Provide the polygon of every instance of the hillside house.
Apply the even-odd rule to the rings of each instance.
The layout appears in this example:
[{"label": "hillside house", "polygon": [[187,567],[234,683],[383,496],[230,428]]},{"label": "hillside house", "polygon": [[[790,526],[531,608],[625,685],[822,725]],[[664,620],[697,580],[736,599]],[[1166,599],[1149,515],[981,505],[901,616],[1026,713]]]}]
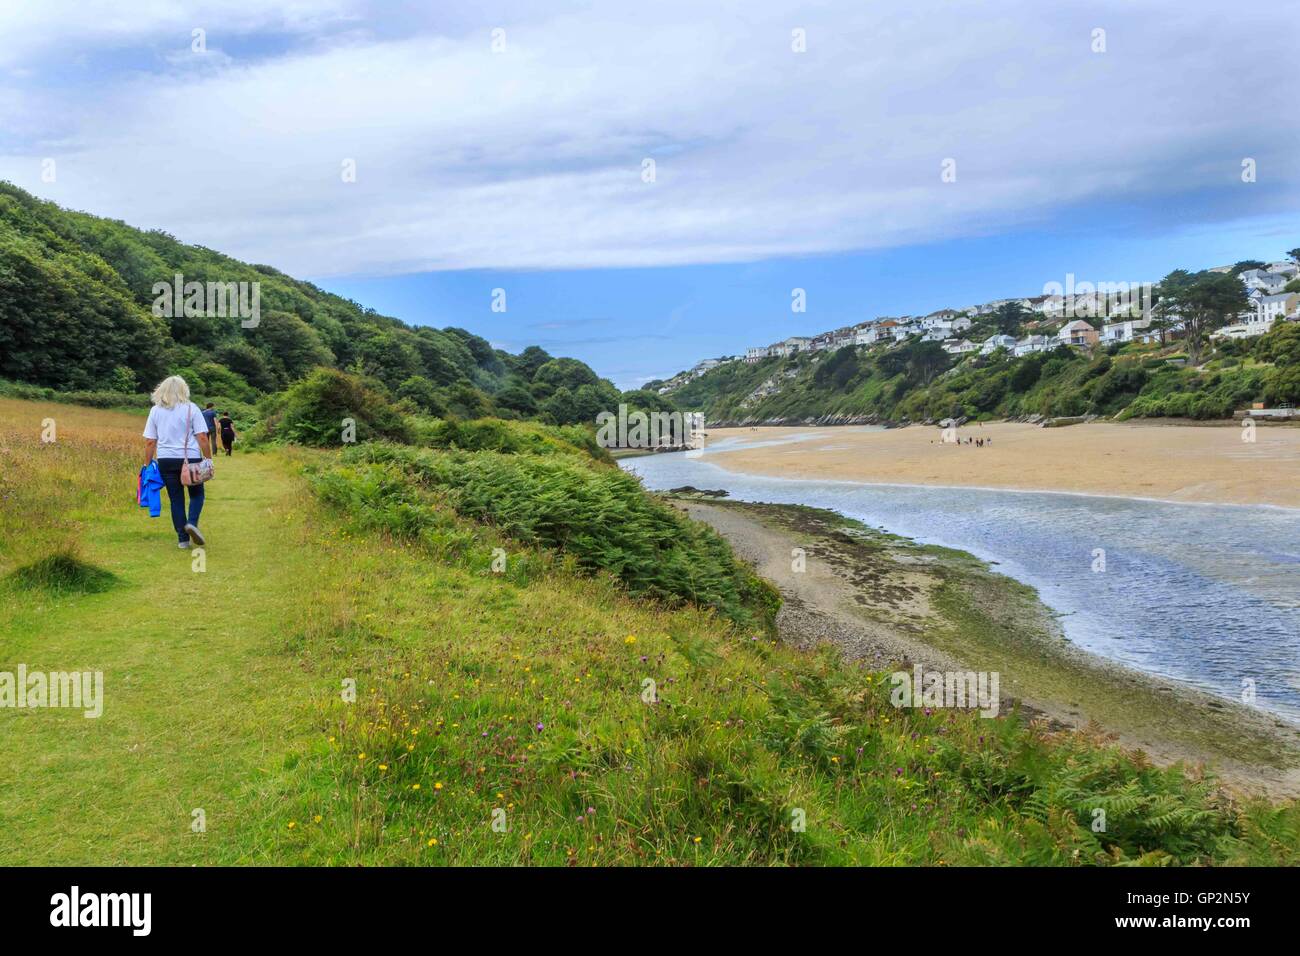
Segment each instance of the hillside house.
[{"label": "hillside house", "polygon": [[1097,344],[1099,337],[1097,330],[1087,322],[1082,320],[1075,320],[1066,324],[1057,334],[1059,343],[1074,347],[1089,348]]},{"label": "hillside house", "polygon": [[1261,269],[1253,269],[1241,272],[1240,277],[1248,290],[1259,290],[1269,295],[1281,292],[1288,280],[1287,276]]},{"label": "hillside house", "polygon": [[1105,345],[1137,341],[1142,342],[1160,339],[1158,333],[1151,330],[1152,318],[1140,318],[1109,322],[1103,326],[1100,341]]},{"label": "hillside house", "polygon": [[1038,352],[1048,351],[1056,346],[1056,342],[1052,338],[1042,335],[1030,335],[1016,342],[1012,350],[1015,357],[1021,357]]},{"label": "hillside house", "polygon": [[1013,336],[1002,334],[996,334],[986,339],[980,347],[980,355],[986,355],[990,354],[999,348],[1003,348],[1009,350],[1013,350],[1016,344],[1016,340]]}]

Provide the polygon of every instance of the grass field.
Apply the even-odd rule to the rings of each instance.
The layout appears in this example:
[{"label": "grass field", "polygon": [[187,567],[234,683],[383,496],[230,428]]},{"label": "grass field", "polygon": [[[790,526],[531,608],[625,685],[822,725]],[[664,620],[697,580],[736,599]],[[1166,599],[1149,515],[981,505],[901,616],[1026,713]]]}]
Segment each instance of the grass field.
[{"label": "grass field", "polygon": [[[322,505],[304,471],[364,484],[368,474],[338,465],[335,454],[281,449],[219,460],[201,525],[209,538],[202,572],[176,547],[167,516],[152,520],[133,500],[141,417],[0,399],[0,669],[99,670],[105,678],[104,716],[89,720],[76,711],[0,709],[0,864],[852,864],[1300,862],[1300,814],[1295,805],[1236,804],[1206,784],[1077,737],[1050,738],[1012,716],[986,721],[961,711],[895,711],[884,678],[822,654],[803,654],[695,607],[671,609],[631,597],[614,575],[585,573],[566,554],[524,547],[445,508],[436,490],[403,491],[403,514],[439,522],[440,535],[384,533],[360,510]],[[55,554],[113,578],[15,575]],[[45,418],[55,419],[57,442],[40,442]],[[1090,827],[1097,807],[1108,809],[1106,832]],[[503,572],[492,570],[495,548],[506,553]]]}]

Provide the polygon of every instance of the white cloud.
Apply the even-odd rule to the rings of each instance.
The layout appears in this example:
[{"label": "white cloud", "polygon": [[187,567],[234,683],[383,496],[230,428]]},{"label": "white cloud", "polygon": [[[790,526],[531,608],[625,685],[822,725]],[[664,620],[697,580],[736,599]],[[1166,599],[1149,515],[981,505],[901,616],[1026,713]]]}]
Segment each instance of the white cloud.
[{"label": "white cloud", "polygon": [[356,15],[360,0],[125,0],[41,0],[37,2],[9,2],[0,6],[0,67],[46,58],[66,59],[71,52],[136,47],[161,39],[171,40],[178,48],[188,48],[193,28],[238,35],[267,31],[308,33]]},{"label": "white cloud", "polygon": [[[761,1],[710,7],[675,0],[649,5],[592,3],[561,14],[517,11],[495,22],[412,22],[403,37],[376,28],[345,2],[250,3],[235,4],[240,31],[314,29],[329,21],[355,19],[358,30],[272,57],[211,63],[203,70],[116,71],[91,88],[42,93],[40,109],[18,106],[0,90],[0,126],[22,131],[23,144],[0,142],[0,175],[61,203],[118,217],[299,274],[327,275],[469,268],[571,268],[737,261],[888,246],[995,230],[1048,217],[1079,203],[1125,203],[1219,189],[1229,204],[1273,194],[1283,175],[1293,201],[1299,136],[1292,112],[1268,107],[1280,91],[1292,89],[1290,40],[1274,27],[1286,14],[1278,4],[1258,4],[1225,17],[1210,3],[1081,4],[1010,0],[992,17],[984,6],[924,0],[891,3],[829,2],[812,7]],[[179,15],[161,13],[171,4],[141,4],[129,17],[75,35],[88,48],[193,22],[206,5],[192,3]],[[24,50],[41,49],[54,27],[26,16],[18,30]],[[1260,183],[1243,186],[1236,175],[1243,155],[1259,160]],[[39,182],[39,158],[59,157],[59,183]],[[1107,53],[1091,53],[1091,29],[1107,28]],[[807,29],[808,53],[790,51],[794,27]],[[505,27],[507,52],[490,51],[492,27]],[[940,162],[956,159],[957,182],[940,183]],[[640,180],[645,157],[657,160],[657,182]],[[345,158],[357,162],[356,184],[339,176]],[[60,107],[58,125],[47,119],[52,97]]]}]

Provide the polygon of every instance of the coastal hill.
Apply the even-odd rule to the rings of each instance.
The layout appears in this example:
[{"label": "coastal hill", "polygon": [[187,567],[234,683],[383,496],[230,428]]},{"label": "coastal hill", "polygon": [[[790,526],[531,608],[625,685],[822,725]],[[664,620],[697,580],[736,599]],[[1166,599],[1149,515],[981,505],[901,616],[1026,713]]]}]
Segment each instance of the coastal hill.
[{"label": "coastal hill", "polygon": [[1121,295],[1007,300],[962,310],[943,310],[924,317],[879,320],[809,338],[797,337],[728,358],[708,360],[670,380],[646,384],[684,410],[703,411],[710,424],[804,424],[1080,416],[1226,418],[1242,408],[1300,403],[1300,249],[1294,249],[1290,261],[1268,264],[1252,261],[1195,274],[1176,270],[1154,287],[1149,302]]},{"label": "coastal hill", "polygon": [[536,346],[512,356],[462,328],[414,327],[264,265],[249,264],[204,247],[185,244],[162,231],[142,231],[121,222],[61,208],[0,181],[0,379],[65,393],[80,392],[83,403],[105,406],[147,404],[146,393],[167,374],[182,373],[198,397],[217,402],[245,423],[261,417],[256,405],[322,366],[362,375],[374,389],[416,411],[435,416],[529,418],[559,425],[594,421],[597,413],[626,401],[639,404],[576,358],[555,358]]}]

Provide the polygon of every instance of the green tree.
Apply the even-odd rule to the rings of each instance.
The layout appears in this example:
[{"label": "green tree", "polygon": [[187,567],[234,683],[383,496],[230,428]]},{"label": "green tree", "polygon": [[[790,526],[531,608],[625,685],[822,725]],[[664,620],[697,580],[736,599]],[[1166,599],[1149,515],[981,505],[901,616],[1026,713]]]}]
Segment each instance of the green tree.
[{"label": "green tree", "polygon": [[583,385],[599,383],[600,379],[585,363],[573,358],[558,358],[550,361],[539,367],[533,378],[533,392],[540,398],[545,399],[561,388],[574,392]]},{"label": "green tree", "polygon": [[435,383],[423,376],[412,376],[400,384],[396,390],[398,398],[410,401],[423,411],[439,417],[444,416],[447,412],[447,407],[439,390]]},{"label": "green tree", "polygon": [[218,362],[239,375],[251,386],[260,391],[267,392],[275,390],[277,386],[277,379],[275,373],[261,352],[251,346],[247,341],[235,340],[227,342],[218,348],[214,354]]},{"label": "green tree", "polygon": [[555,425],[571,424],[579,421],[578,407],[573,394],[566,386],[560,386],[541,404],[540,409],[546,421]]},{"label": "green tree", "polygon": [[527,416],[536,414],[538,407],[536,400],[527,389],[517,384],[511,384],[495,395],[494,400],[499,407]]},{"label": "green tree", "polygon": [[527,346],[515,360],[516,370],[530,383],[535,377],[538,370],[554,358],[539,346]]},{"label": "green tree", "polygon": [[1012,300],[997,307],[992,314],[992,318],[995,324],[999,334],[1018,336],[1024,323],[1029,317],[1030,313],[1018,302]]},{"label": "green tree", "polygon": [[316,331],[295,314],[279,311],[270,311],[262,314],[257,325],[244,331],[248,340],[264,357],[282,385],[298,379],[317,366],[333,366],[336,357],[323,343]]},{"label": "green tree", "polygon": [[1237,277],[1231,274],[1204,272],[1190,274],[1183,270],[1175,270],[1161,281],[1162,298],[1159,306],[1165,318],[1177,318],[1184,330],[1189,364],[1197,366],[1208,334],[1248,308],[1249,302],[1243,285]]},{"label": "green tree", "polygon": [[923,386],[928,385],[936,375],[948,368],[952,359],[937,342],[918,341],[910,345],[910,354],[908,358],[908,368],[909,378]]}]

